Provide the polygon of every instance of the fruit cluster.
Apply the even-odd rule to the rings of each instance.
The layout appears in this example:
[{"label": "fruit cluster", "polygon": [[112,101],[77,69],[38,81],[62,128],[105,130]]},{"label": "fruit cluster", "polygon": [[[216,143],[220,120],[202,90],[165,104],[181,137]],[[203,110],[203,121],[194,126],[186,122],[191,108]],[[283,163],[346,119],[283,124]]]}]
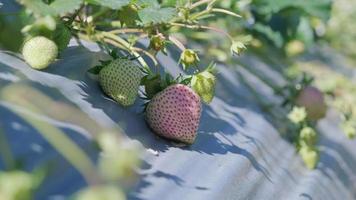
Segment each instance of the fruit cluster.
[{"label": "fruit cluster", "polygon": [[293,139],[297,149],[305,164],[309,169],[314,169],[318,163],[319,157],[319,151],[317,147],[317,139],[318,135],[315,126],[317,121],[325,117],[327,109],[327,106],[324,98],[324,94],[317,88],[310,85],[313,80],[312,78],[308,77],[304,73],[302,79],[298,80],[298,83],[293,83],[289,85],[284,88],[285,90],[284,94],[286,98],[284,105],[291,109],[287,117],[293,124],[292,128],[292,132],[296,133]]},{"label": "fruit cluster", "polygon": [[[154,73],[148,68],[142,68],[132,59],[119,57],[115,51],[109,52],[113,60],[105,61],[101,61],[101,65],[96,66],[88,71],[98,75],[100,84],[105,94],[113,99],[122,106],[130,106],[134,104],[137,97],[140,85],[143,85],[145,89],[145,95],[144,99],[148,101],[145,105],[145,116],[148,124],[153,131],[158,135],[172,140],[189,144],[193,143],[196,137],[200,119],[201,111],[201,101],[209,103],[213,100],[215,84],[214,65],[210,65],[207,69],[201,72],[197,72],[193,75],[184,77],[180,76],[174,80],[166,74],[162,80],[160,73]],[[184,59],[185,52],[181,55]]]},{"label": "fruit cluster", "polygon": [[[196,71],[194,75],[191,75],[184,78],[181,76],[174,80],[167,74],[165,80],[161,79],[161,74],[155,74],[148,68],[142,68],[131,59],[118,56],[116,51],[111,51],[110,54],[113,59],[108,61],[101,61],[101,65],[96,66],[88,71],[98,75],[100,85],[104,93],[123,106],[129,106],[133,105],[138,95],[140,85],[145,86],[145,99],[150,101],[146,105],[145,111],[148,124],[154,132],[163,137],[188,144],[192,144],[196,137],[199,125],[201,112],[201,102],[210,103],[213,99],[216,80],[214,66],[212,63],[205,71]],[[25,42],[22,53],[27,63],[34,69],[44,69],[55,60],[58,54],[58,49],[56,44],[51,40],[42,36],[38,36],[32,38]],[[182,52],[181,60],[182,65],[186,68],[197,63],[199,59],[197,53],[192,50],[188,49]],[[157,42],[157,38],[153,38],[153,42]]]}]

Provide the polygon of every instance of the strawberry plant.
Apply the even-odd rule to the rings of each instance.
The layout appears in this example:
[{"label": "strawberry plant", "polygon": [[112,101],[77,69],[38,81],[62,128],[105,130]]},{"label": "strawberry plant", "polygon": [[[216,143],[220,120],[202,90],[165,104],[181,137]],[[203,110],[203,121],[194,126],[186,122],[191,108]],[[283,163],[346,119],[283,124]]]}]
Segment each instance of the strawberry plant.
[{"label": "strawberry plant", "polygon": [[293,81],[281,89],[277,90],[277,94],[281,95],[285,100],[283,104],[289,112],[287,116],[291,123],[288,129],[290,133],[289,136],[294,144],[295,144],[298,152],[305,164],[310,169],[314,169],[317,165],[319,158],[319,151],[317,146],[317,140],[318,136],[316,128],[316,122],[324,118],[327,110],[327,106],[324,98],[324,94],[317,88],[312,86],[313,78],[305,74],[304,74]]},{"label": "strawberry plant", "polygon": [[[76,0],[68,2],[61,0],[44,1],[40,0],[18,0],[24,9],[20,13],[26,17],[20,20],[25,24],[21,29],[24,43],[21,48],[24,59],[33,69],[45,69],[57,59],[60,59],[61,52],[66,48],[71,38],[95,42],[101,47],[103,51],[112,56],[111,60],[101,61],[101,65],[93,68],[88,71],[98,75],[99,83],[104,93],[123,106],[129,106],[135,103],[140,84],[145,87],[144,97],[148,106],[150,100],[171,85],[180,83],[191,87],[204,102],[209,103],[213,100],[216,81],[215,75],[214,64],[204,67],[205,63],[200,63],[199,52],[186,44],[184,35],[189,35],[188,30],[195,32],[210,31],[224,35],[230,43],[230,49],[233,54],[240,54],[245,47],[242,43],[222,29],[207,23],[210,18],[225,15],[239,18],[239,15],[227,9],[221,8],[216,0],[202,0],[192,1],[188,0],[178,1],[134,0],[107,1],[85,0]],[[160,53],[167,54],[167,48],[175,48],[182,53],[178,61],[188,75],[182,74],[175,78],[157,69],[158,63],[155,57]],[[149,45],[143,47],[142,43],[149,41]],[[136,60],[130,60],[123,57],[134,58]]]},{"label": "strawberry plant", "polygon": [[[9,13],[13,19],[9,20],[0,12],[0,39],[1,48],[21,52],[24,59],[32,69],[43,70],[51,70],[51,64],[60,59],[71,40],[76,40],[79,44],[83,41],[95,42],[110,59],[100,60],[100,64],[89,69],[88,72],[95,74],[103,93],[122,106],[127,107],[133,105],[140,96],[144,103],[144,114],[147,125],[158,136],[174,141],[192,145],[198,136],[199,125],[204,102],[208,104],[213,102],[218,71],[215,61],[234,62],[231,55],[240,55],[249,44],[257,49],[268,44],[267,51],[271,49],[283,50],[282,54],[286,57],[293,57],[302,53],[318,39],[325,34],[325,23],[330,18],[331,1],[257,0],[226,1],[208,0],[70,0],[17,0],[22,7],[19,12]],[[263,97],[257,97],[265,110],[270,112],[277,122],[283,123],[283,131],[295,146],[297,151],[307,168],[313,169],[318,165],[319,155],[317,122],[325,117],[328,106],[332,105],[342,111],[340,127],[350,139],[356,136],[356,111],[353,105],[355,88],[351,87],[343,91],[349,82],[334,88],[323,88],[306,75],[291,77],[282,69],[282,73],[288,82],[285,86],[279,87],[265,77],[254,74],[272,88],[276,94],[283,99],[282,105],[263,105]],[[124,184],[135,179],[134,168],[140,165],[137,149],[127,147],[112,131],[95,127],[95,143],[101,152],[95,163],[60,130],[46,123],[42,124],[23,113],[24,120],[33,125],[81,174],[88,183],[88,187],[82,189],[72,196],[73,199],[125,199]],[[17,168],[10,162],[7,172],[0,172],[0,199],[30,199],[39,183],[34,172],[25,172]],[[178,52],[177,65],[167,67],[181,67],[182,73],[174,77],[158,67],[157,56],[169,56],[170,51]],[[20,86],[15,85],[1,90],[9,100],[40,111],[39,105],[33,105],[12,91]],[[22,88],[19,93],[39,94],[28,88]],[[74,115],[80,111],[69,108],[62,106],[64,110]],[[42,96],[44,105],[53,105],[48,98]],[[9,35],[18,39],[14,42],[8,42]],[[19,185],[13,190],[7,190],[14,185]],[[258,95],[250,85],[251,93]],[[268,56],[274,54],[264,51]],[[61,121],[69,116],[62,116]],[[63,143],[67,148],[60,148]],[[245,80],[242,74],[240,80]],[[87,123],[94,123],[88,119]]]},{"label": "strawberry plant", "polygon": [[[223,30],[208,23],[209,19],[226,15],[236,18],[241,17],[233,12],[220,7],[217,0],[181,0],[177,1],[139,0],[75,0],[71,1],[61,0],[17,0],[22,7],[20,11],[13,14],[18,22],[16,27],[8,23],[9,32],[20,34],[19,43],[11,44],[11,50],[21,52],[24,59],[32,69],[42,70],[53,67],[52,63],[59,59],[71,40],[95,42],[111,58],[107,60],[101,60],[99,65],[87,70],[97,75],[99,84],[105,94],[123,106],[132,106],[139,95],[139,88],[141,84],[144,90],[142,97],[145,102],[145,114],[148,125],[159,136],[183,143],[192,144],[197,136],[202,108],[201,102],[209,103],[213,100],[216,81],[216,68],[213,60],[209,66],[199,60],[202,55],[200,49],[193,49],[194,45],[187,45],[187,36],[192,32],[210,31],[225,36],[230,44],[231,54],[240,54],[245,47],[242,43]],[[88,165],[85,167],[56,145],[56,140],[48,138],[58,149],[88,180],[89,186],[76,193],[73,199],[126,199],[122,189],[113,183],[126,182],[125,178],[135,176],[131,169],[139,164],[135,150],[122,148],[117,145],[122,142],[116,140],[111,134],[103,133],[98,136],[97,141],[101,151],[101,155],[97,162],[99,170],[94,170],[90,161],[66,138],[62,137],[76,153],[76,149]],[[177,50],[181,55],[175,67],[182,67],[184,73],[174,77],[159,68],[156,56],[160,54],[167,54],[169,49]],[[97,177],[98,183],[93,184],[88,171]],[[5,48],[9,45],[0,38],[0,44]],[[25,191],[27,196],[31,196],[30,192]],[[0,20],[6,19],[0,16]]]}]

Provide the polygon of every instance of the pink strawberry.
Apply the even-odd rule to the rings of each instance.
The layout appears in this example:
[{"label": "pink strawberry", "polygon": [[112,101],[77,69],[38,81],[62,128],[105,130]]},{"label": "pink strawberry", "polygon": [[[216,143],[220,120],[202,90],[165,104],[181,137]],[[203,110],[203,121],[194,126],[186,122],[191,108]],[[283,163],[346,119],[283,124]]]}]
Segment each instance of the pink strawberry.
[{"label": "pink strawberry", "polygon": [[307,114],[308,119],[313,120],[318,120],[324,117],[326,113],[327,109],[327,106],[325,102],[323,93],[318,89],[312,86],[308,86],[302,90],[299,94],[296,100],[296,104],[299,106],[305,107]]},{"label": "pink strawberry", "polygon": [[201,113],[201,102],[200,98],[192,89],[185,85],[181,84],[176,84],[166,88],[155,96],[153,98],[149,103],[146,110],[146,118],[149,125],[155,133],[163,137],[185,143],[192,144],[196,138],[197,132],[199,125]]}]

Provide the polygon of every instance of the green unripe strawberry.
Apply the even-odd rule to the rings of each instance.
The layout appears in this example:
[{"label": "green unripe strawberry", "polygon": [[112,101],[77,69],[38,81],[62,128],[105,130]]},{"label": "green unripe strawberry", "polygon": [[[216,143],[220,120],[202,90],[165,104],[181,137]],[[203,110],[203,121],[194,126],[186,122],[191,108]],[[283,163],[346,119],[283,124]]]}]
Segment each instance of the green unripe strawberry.
[{"label": "green unripe strawberry", "polygon": [[182,63],[184,69],[186,69],[190,66],[194,64],[195,64],[200,61],[200,60],[197,53],[194,51],[190,49],[188,49],[184,50],[181,54],[180,59],[180,63]]},{"label": "green unripe strawberry", "polygon": [[317,140],[317,134],[315,130],[313,128],[309,127],[305,127],[300,131],[299,140],[300,145],[307,146],[312,146],[316,144]]},{"label": "green unripe strawberry", "polygon": [[138,65],[136,65],[132,60],[121,58],[119,58],[114,60],[107,65],[102,68],[99,73],[99,78],[100,84],[104,92],[113,99],[120,104],[124,106],[129,106],[133,104],[138,95],[138,90],[140,85],[141,79],[143,75]]},{"label": "green unripe strawberry", "polygon": [[354,139],[352,138],[356,137],[356,129],[353,123],[353,121],[349,120],[351,121],[346,121],[341,124],[341,127],[344,132],[349,139]]},{"label": "green unripe strawberry", "polygon": [[307,146],[303,146],[299,151],[299,153],[301,156],[304,162],[308,169],[314,169],[316,166],[319,160],[319,154],[317,150],[313,148]]},{"label": "green unripe strawberry", "polygon": [[161,34],[159,34],[157,35],[152,36],[150,40],[150,44],[149,46],[150,48],[156,50],[154,51],[159,51],[163,49],[165,46],[165,42],[166,44],[164,36]]},{"label": "green unripe strawberry", "polygon": [[8,200],[30,200],[36,185],[33,175],[23,171],[10,171],[8,172],[1,172],[0,175],[0,199],[3,200],[7,199]]},{"label": "green unripe strawberry", "polygon": [[285,48],[286,54],[291,57],[296,56],[304,52],[305,50],[305,44],[301,41],[297,40],[293,40],[289,42],[288,42]]},{"label": "green unripe strawberry", "polygon": [[54,62],[58,55],[58,48],[56,44],[51,40],[45,37],[41,36],[37,36],[25,42],[22,51],[22,53],[26,62],[33,68],[36,69],[44,69],[49,66],[52,62]]},{"label": "green unripe strawberry", "polygon": [[124,200],[126,199],[124,194],[119,188],[114,185],[99,185],[97,186],[89,187],[81,190],[76,196],[74,199],[77,200],[115,200]]}]

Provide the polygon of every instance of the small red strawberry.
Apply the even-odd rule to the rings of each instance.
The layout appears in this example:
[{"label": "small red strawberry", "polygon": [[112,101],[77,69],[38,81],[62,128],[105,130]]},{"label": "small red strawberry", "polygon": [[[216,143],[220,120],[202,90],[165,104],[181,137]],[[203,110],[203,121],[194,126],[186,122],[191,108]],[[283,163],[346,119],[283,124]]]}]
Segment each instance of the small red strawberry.
[{"label": "small red strawberry", "polygon": [[201,102],[200,98],[192,89],[185,85],[181,84],[176,84],[168,87],[156,95],[149,103],[146,110],[146,119],[149,125],[155,133],[163,137],[185,143],[192,144],[196,137],[201,115]]},{"label": "small red strawberry", "polygon": [[326,113],[327,109],[327,106],[325,102],[323,93],[318,89],[312,86],[307,86],[301,91],[297,97],[296,102],[297,105],[305,108],[307,112],[307,118],[311,120],[318,120],[324,117]]}]

